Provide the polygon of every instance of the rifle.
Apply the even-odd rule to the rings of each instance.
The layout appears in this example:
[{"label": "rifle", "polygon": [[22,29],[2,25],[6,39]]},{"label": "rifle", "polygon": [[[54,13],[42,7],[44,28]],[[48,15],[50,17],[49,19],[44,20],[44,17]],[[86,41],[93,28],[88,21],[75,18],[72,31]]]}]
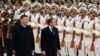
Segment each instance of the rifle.
[{"label": "rifle", "polygon": [[0,36],[2,39],[2,45],[4,49],[5,46],[4,42],[3,31],[3,27],[4,25],[2,21],[1,26],[0,32]]},{"label": "rifle", "polygon": [[[92,43],[91,46],[90,51],[95,51],[94,45],[95,37],[95,33],[93,33]],[[93,29],[95,29],[95,23],[93,26]]]},{"label": "rifle", "polygon": [[[65,41],[64,40],[66,32],[67,31],[63,30],[63,38],[61,42],[61,47],[65,47]],[[65,27],[66,23],[64,20],[64,25]]]},{"label": "rifle", "polygon": [[61,42],[61,47],[65,47],[65,40],[64,42],[65,34],[65,30],[63,30],[63,38]]},{"label": "rifle", "polygon": [[[1,25],[1,21],[0,23],[0,37],[2,37],[2,32]],[[0,22],[1,20],[1,10],[0,12]]]},{"label": "rifle", "polygon": [[11,26],[11,24],[9,22],[8,27],[6,37],[8,40],[11,36],[10,32]]},{"label": "rifle", "polygon": [[83,33],[81,33],[81,39],[78,46],[78,50],[81,50],[82,48],[82,43],[83,37]]},{"label": "rifle", "polygon": [[[82,48],[82,43],[83,37],[83,33],[81,33],[81,39],[78,46],[78,50],[81,50]],[[82,25],[82,30],[84,27],[84,22]]]},{"label": "rifle", "polygon": [[0,37],[2,40],[2,47],[4,47],[4,43],[3,34],[3,24],[1,20],[2,17],[4,16],[3,13],[2,14],[0,10]]},{"label": "rifle", "polygon": [[91,45],[90,51],[95,51],[94,43],[95,35],[94,33],[93,36],[93,37]]},{"label": "rifle", "polygon": [[[40,27],[38,27],[38,28],[37,32],[38,30],[36,38],[36,43],[39,43],[40,41],[39,35],[40,33]],[[40,18],[39,16],[38,23],[40,23]]]},{"label": "rifle", "polygon": [[[70,47],[73,48],[74,48],[74,41],[75,35],[75,31],[73,31],[73,34],[71,43]],[[74,20],[73,27],[75,27],[75,22]]]},{"label": "rifle", "polygon": [[[74,37],[73,37],[71,43],[70,47],[73,48],[74,48]],[[75,32],[73,32],[73,34],[74,36]]]}]

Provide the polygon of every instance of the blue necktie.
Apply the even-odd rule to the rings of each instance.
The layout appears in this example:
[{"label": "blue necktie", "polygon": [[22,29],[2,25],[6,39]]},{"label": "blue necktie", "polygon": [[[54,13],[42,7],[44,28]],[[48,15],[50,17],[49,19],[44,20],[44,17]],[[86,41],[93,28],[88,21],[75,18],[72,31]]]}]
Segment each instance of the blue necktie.
[{"label": "blue necktie", "polygon": [[52,30],[53,35],[55,35],[55,32],[53,27]]}]

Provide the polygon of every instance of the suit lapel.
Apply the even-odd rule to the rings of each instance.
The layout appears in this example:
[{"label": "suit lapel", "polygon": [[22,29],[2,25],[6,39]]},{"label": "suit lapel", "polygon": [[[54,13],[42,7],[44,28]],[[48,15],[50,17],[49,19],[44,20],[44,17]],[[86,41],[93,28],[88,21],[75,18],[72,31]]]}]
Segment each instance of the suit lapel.
[{"label": "suit lapel", "polygon": [[48,31],[51,33],[52,33],[49,27],[47,27]]},{"label": "suit lapel", "polygon": [[47,27],[48,31],[48,33],[52,34],[53,35],[54,35],[51,31],[49,27]]},{"label": "suit lapel", "polygon": [[56,33],[55,28],[54,30],[55,34],[52,33],[49,27],[47,27],[47,28],[49,32],[47,32],[53,35],[53,36],[57,34]]}]

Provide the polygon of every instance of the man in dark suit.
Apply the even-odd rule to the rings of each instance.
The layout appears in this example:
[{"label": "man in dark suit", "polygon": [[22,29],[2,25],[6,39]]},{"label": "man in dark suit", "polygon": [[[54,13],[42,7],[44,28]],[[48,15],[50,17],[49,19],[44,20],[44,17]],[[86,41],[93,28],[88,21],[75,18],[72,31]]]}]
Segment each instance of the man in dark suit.
[{"label": "man in dark suit", "polygon": [[15,26],[14,27],[12,30],[12,51],[14,55],[15,53],[15,56],[32,56],[32,52],[33,53],[35,48],[34,47],[34,37],[32,29],[33,30],[29,25],[28,27],[27,23],[29,22],[29,19],[27,15],[22,15],[20,19],[20,24],[19,24]]},{"label": "man in dark suit", "polygon": [[41,37],[41,45],[42,55],[45,56],[55,56],[60,55],[60,44],[59,39],[58,30],[55,26],[56,24],[56,20],[51,18],[52,19],[48,19],[48,27],[47,27],[42,30]]}]

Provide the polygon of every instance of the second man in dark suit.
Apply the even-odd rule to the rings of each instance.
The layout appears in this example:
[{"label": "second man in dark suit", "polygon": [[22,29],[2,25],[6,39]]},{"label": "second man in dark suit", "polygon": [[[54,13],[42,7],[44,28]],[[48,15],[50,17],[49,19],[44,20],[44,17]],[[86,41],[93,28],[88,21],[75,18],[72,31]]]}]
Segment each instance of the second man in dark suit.
[{"label": "second man in dark suit", "polygon": [[41,35],[41,45],[42,55],[45,56],[55,56],[60,55],[60,44],[59,39],[58,30],[55,26],[56,24],[56,20],[51,18],[52,19],[48,19],[48,24],[49,26],[43,29]]}]

